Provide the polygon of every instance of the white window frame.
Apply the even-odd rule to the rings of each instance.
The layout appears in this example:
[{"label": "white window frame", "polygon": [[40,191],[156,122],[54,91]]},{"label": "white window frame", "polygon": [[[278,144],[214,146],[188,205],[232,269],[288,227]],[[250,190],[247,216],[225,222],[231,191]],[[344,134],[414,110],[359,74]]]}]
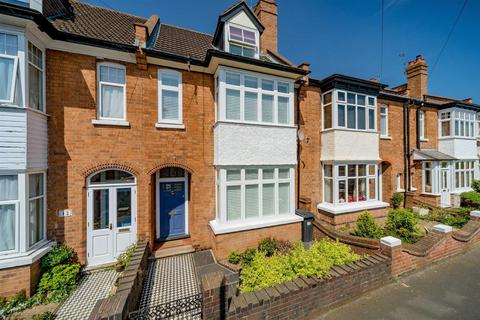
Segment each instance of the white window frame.
[{"label": "white window frame", "polygon": [[[475,180],[475,174],[476,160],[462,160],[460,161],[455,161],[453,165],[454,176],[453,181],[454,179],[453,188],[455,190],[470,190],[473,180]],[[464,185],[461,184],[462,176],[465,183]],[[467,182],[467,172],[469,178]],[[458,173],[458,178],[456,177]]]},{"label": "white window frame", "polygon": [[[437,190],[436,181],[437,181],[436,176],[436,171],[437,173],[436,166],[436,162],[430,161],[423,161],[422,164],[422,193],[427,194],[438,194]],[[426,177],[427,171],[430,172],[431,178],[430,176],[431,184],[431,190],[430,192],[426,191]],[[429,163],[431,168],[427,168],[426,164]]]},{"label": "white window frame", "polygon": [[[183,92],[182,87],[183,87],[182,80],[182,72],[171,69],[159,69],[157,74],[158,76],[158,118],[157,127],[174,127],[183,128],[183,101],[182,96]],[[163,109],[162,100],[162,94],[164,89],[170,91],[174,91],[178,93],[178,115],[179,115],[177,120],[167,119],[163,119],[162,114],[162,107]],[[162,84],[162,74],[168,74],[176,76],[178,79],[178,85],[177,87],[165,85]]]},{"label": "white window frame", "polygon": [[[478,117],[476,117],[476,113],[474,111],[456,108],[449,108],[451,109],[446,109],[439,112],[439,132],[438,134],[440,139],[451,138],[469,139],[473,140],[476,139],[479,133],[476,125]],[[442,136],[442,122],[450,122],[450,131],[448,136]],[[462,132],[462,127],[463,129],[463,135]]]},{"label": "white window frame", "polygon": [[[224,32],[225,37],[225,41],[224,45],[225,47],[225,51],[230,53],[230,43],[237,45],[237,46],[246,47],[254,50],[254,58],[259,59],[259,48],[260,34],[258,30],[241,25],[231,22],[227,22],[229,23],[225,23]],[[238,28],[242,30],[242,36],[243,34],[243,30],[250,31],[255,33],[255,44],[252,44],[234,39],[231,39],[230,34],[230,26]]]},{"label": "white window frame", "polygon": [[[375,162],[365,161],[367,162],[332,162],[334,163],[327,162],[323,164],[322,168],[323,172],[322,177],[322,203],[329,203],[325,201],[325,179],[333,179],[332,194],[333,192],[333,205],[338,206],[361,205],[381,201],[381,193],[379,187],[381,183],[380,166]],[[338,185],[339,181],[345,181],[345,198],[348,199],[348,179],[356,179],[356,193],[355,198],[358,200],[349,202],[348,200],[344,202],[340,202],[339,191]],[[359,189],[358,180],[364,178],[366,182],[366,200],[360,201],[358,199]],[[369,180],[374,178],[375,182],[375,197],[371,199],[370,196],[370,191]],[[349,177],[348,174],[348,165],[356,165],[356,175]],[[332,165],[332,178],[325,176],[325,165]],[[365,176],[358,176],[358,165],[366,165],[365,172]],[[345,176],[339,176],[339,167],[345,166]],[[370,166],[374,166],[374,174],[372,175],[369,170]]]},{"label": "white window frame", "polygon": [[[21,57],[20,55],[22,47],[21,43],[24,39],[24,35],[17,32],[12,31],[8,29],[3,29],[0,24],[0,33],[4,33],[8,35],[17,36],[17,55],[15,56],[0,53],[1,58],[9,59],[14,61],[11,90],[9,99],[0,99],[0,104],[14,105],[14,102],[17,77],[19,70],[18,70],[20,63]],[[22,90],[23,88],[25,86],[22,86]],[[22,79],[22,77],[19,78]]]},{"label": "white window frame", "polygon": [[[126,93],[126,86],[127,78],[126,69],[125,65],[109,62],[98,62],[97,65],[97,92],[98,90],[97,97],[98,101],[97,102],[97,119],[101,121],[106,121],[114,123],[117,122],[125,122],[127,119]],[[123,89],[123,118],[110,118],[101,116],[102,112],[102,104],[101,89],[102,85],[106,85],[119,87]],[[100,76],[100,68],[103,66],[120,69],[124,70],[125,76],[125,83],[123,84],[114,83],[105,81],[101,81]]]},{"label": "white window frame", "polygon": [[[37,247],[43,243],[46,239],[47,233],[47,217],[46,213],[47,207],[47,177],[45,171],[40,171],[36,172],[29,172],[26,176],[26,186],[27,184],[26,193],[27,198],[26,211],[26,216],[27,222],[30,217],[30,202],[37,199],[43,198],[43,213],[42,211],[43,219],[43,231],[42,238],[33,244],[30,244],[30,238],[29,240],[30,230],[30,225],[31,224],[27,223],[26,242],[27,248],[31,249]],[[35,175],[40,173],[43,177],[43,195],[30,198],[30,188],[29,179],[30,175]]]},{"label": "white window frame", "polygon": [[[26,60],[28,65],[30,65],[40,71],[42,79],[41,94],[41,99],[39,99],[42,105],[40,109],[30,106],[30,88],[28,88],[28,92],[27,99],[29,108],[42,112],[46,112],[46,92],[45,87],[46,89],[45,64],[46,59],[45,54],[45,49],[32,39],[27,40],[27,51]],[[29,49],[28,44],[30,44],[37,48],[42,54],[42,68],[41,68],[30,61],[29,56]],[[29,80],[31,75],[28,71],[29,70],[27,67],[28,78]],[[28,86],[30,85],[30,81],[28,81]]]},{"label": "white window frame", "polygon": [[423,110],[419,110],[419,139],[425,141],[425,113]]},{"label": "white window frame", "polygon": [[[380,117],[379,128],[380,136],[383,137],[389,137],[389,107],[388,105],[382,104],[380,107]],[[385,134],[382,133],[382,124],[381,126],[382,121],[381,120],[383,116],[385,119]],[[383,108],[385,112],[381,112]]]},{"label": "white window frame", "polygon": [[[256,222],[270,221],[285,217],[290,217],[295,215],[295,203],[294,198],[295,194],[294,171],[294,166],[259,166],[245,167],[230,166],[217,169],[217,195],[219,198],[217,212],[217,219],[222,225],[231,224],[240,224]],[[227,221],[227,198],[226,191],[228,186],[240,186],[241,190],[241,216],[239,220]],[[258,209],[259,213],[258,217],[246,218],[245,205],[245,190],[247,185],[258,185]],[[274,184],[274,203],[275,209],[273,215],[263,216],[263,184]],[[289,206],[289,213],[279,213],[279,185],[283,183],[290,183]],[[227,181],[227,170],[240,170],[240,180],[231,181]],[[256,180],[245,180],[245,170],[250,169],[258,170],[258,176]],[[263,169],[274,169],[274,179],[263,179]],[[289,169],[289,177],[283,179],[279,178],[279,169]]]},{"label": "white window frame", "polygon": [[17,180],[17,200],[6,200],[0,201],[0,205],[15,205],[15,246],[13,250],[0,251],[0,257],[10,255],[16,253],[20,251],[20,240],[19,242],[20,236],[20,199],[22,195],[21,186],[20,175],[16,174],[11,174],[7,173],[5,174],[1,173],[0,176],[16,176]]},{"label": "white window frame", "polygon": [[[352,131],[373,132],[377,132],[377,97],[363,93],[337,89],[332,89],[322,94],[322,131],[337,129]],[[324,96],[331,93],[332,123],[331,128],[325,128],[324,107],[330,105],[330,103],[324,104]],[[348,128],[348,106],[350,105],[355,107],[355,128]],[[358,108],[365,108],[365,129],[358,129]],[[338,123],[339,116],[338,115],[338,109],[339,105],[343,105],[345,108],[345,123],[342,127]],[[348,103],[348,94],[355,94],[355,104]],[[370,110],[372,110],[374,118],[373,120],[374,124],[373,128],[370,128],[370,123],[369,116]],[[358,96],[365,96],[365,105],[358,104]],[[345,97],[345,101],[341,101],[338,97],[339,93],[343,93]],[[369,103],[370,99],[373,99],[373,104]]]},{"label": "white window frame", "polygon": [[[276,77],[258,73],[244,71],[232,68],[222,67],[217,72],[218,80],[218,101],[219,105],[217,115],[217,121],[236,123],[257,124],[273,126],[281,126],[294,127],[294,83],[291,79]],[[227,89],[236,90],[240,92],[240,120],[226,119],[226,93]],[[245,120],[245,92],[257,93],[257,121],[249,121]],[[264,122],[261,117],[262,113],[262,94],[273,96],[273,122]],[[288,120],[286,124],[278,122],[278,97],[285,97],[289,99]],[[227,84],[226,79],[227,73],[240,74],[240,86]],[[257,88],[245,87],[245,77],[252,77],[257,78]],[[262,80],[273,81],[274,91],[262,90],[261,85]],[[278,92],[278,83],[286,83],[289,87],[289,93]]]},{"label": "white window frame", "polygon": [[403,181],[404,183],[403,177],[403,173],[397,173],[396,176],[396,192],[403,192],[405,191],[405,187],[402,187]]}]

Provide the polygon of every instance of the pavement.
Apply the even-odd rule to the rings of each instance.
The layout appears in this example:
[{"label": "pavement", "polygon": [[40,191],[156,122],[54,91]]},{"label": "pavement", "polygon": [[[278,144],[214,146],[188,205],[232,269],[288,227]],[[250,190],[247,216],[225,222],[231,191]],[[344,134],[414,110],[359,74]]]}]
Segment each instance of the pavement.
[{"label": "pavement", "polygon": [[396,320],[416,320],[445,319],[452,320],[459,319],[463,320],[480,319],[480,246],[469,251],[433,264],[425,269],[397,279],[393,283],[366,294],[356,300],[317,316],[315,320],[341,320],[345,319],[366,320],[389,319]]}]

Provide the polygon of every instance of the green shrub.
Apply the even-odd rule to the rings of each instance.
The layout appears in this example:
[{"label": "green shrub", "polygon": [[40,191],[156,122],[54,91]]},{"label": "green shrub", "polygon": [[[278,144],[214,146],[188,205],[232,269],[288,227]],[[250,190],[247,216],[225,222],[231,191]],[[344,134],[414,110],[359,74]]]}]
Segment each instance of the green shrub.
[{"label": "green shrub", "polygon": [[38,294],[41,296],[43,301],[48,302],[55,302],[60,301],[76,288],[80,268],[80,264],[62,264],[54,267],[49,271],[43,274],[37,289]]},{"label": "green shrub", "polygon": [[116,269],[124,270],[128,265],[137,247],[136,243],[133,243],[126,248],[126,250],[117,257],[117,261],[115,265]]},{"label": "green shrub", "polygon": [[46,312],[41,314],[35,315],[32,318],[32,320],[54,320],[55,318],[55,314],[49,311]]},{"label": "green shrub", "polygon": [[472,188],[475,192],[480,193],[480,180],[474,180],[472,184]]},{"label": "green shrub", "polygon": [[470,211],[474,210],[471,208],[450,208],[448,209],[436,209],[427,215],[419,218],[425,220],[432,221],[436,221],[453,227],[462,228],[470,219]]},{"label": "green shrub", "polygon": [[397,209],[403,204],[404,198],[403,194],[399,192],[394,192],[390,200],[390,202],[391,206],[395,209]]},{"label": "green shrub", "polygon": [[480,208],[480,193],[473,191],[468,191],[470,192],[465,192],[461,193],[461,206],[464,207],[476,208]]},{"label": "green shrub", "polygon": [[237,264],[241,261],[242,255],[238,251],[234,251],[230,253],[228,257],[228,262],[232,264]]},{"label": "green shrub", "polygon": [[257,252],[255,249],[251,248],[246,250],[245,250],[242,255],[241,260],[242,265],[249,265],[253,260]]},{"label": "green shrub", "polygon": [[383,236],[383,232],[379,224],[375,220],[371,214],[367,211],[363,212],[358,218],[356,222],[356,227],[353,233],[354,235],[362,237],[377,239],[381,238]]},{"label": "green shrub", "polygon": [[397,210],[392,210],[388,213],[387,220],[385,223],[385,228],[390,235],[400,238],[406,242],[411,243],[415,242],[418,238],[418,233],[419,231],[416,225],[418,220],[414,213],[407,209],[395,209]]},{"label": "green shrub", "polygon": [[330,268],[334,265],[339,265],[358,260],[360,257],[351,251],[351,248],[347,245],[329,240],[321,240],[313,243],[309,249],[305,249],[302,243],[295,244],[288,254],[284,255],[276,253],[272,257],[267,257],[265,252],[261,251],[256,252],[250,264],[243,266],[240,276],[241,283],[239,287],[242,292],[249,292],[268,287],[290,280],[294,280],[300,276],[315,276],[319,278],[323,278],[327,276]]},{"label": "green shrub", "polygon": [[72,263],[75,259],[75,253],[73,249],[65,245],[61,244],[62,245],[57,245],[46,255],[41,259],[41,271],[46,272],[54,267],[58,265]]},{"label": "green shrub", "polygon": [[273,256],[274,254],[278,252],[278,241],[271,237],[269,237],[264,239],[260,242],[258,246],[258,250],[263,252],[265,253],[267,257]]},{"label": "green shrub", "polygon": [[29,299],[26,298],[26,294],[24,290],[21,290],[13,297],[8,300],[4,298],[0,298],[0,319],[5,319],[9,315],[16,312],[21,311],[39,303],[38,299],[35,298]]}]

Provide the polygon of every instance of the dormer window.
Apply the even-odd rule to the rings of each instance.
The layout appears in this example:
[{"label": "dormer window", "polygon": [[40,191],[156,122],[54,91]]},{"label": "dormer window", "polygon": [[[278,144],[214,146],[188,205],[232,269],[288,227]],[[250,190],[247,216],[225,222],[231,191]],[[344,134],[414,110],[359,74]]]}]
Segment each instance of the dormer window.
[{"label": "dormer window", "polygon": [[234,54],[252,58],[254,58],[256,54],[257,48],[257,39],[256,32],[252,30],[247,30],[247,29],[231,25],[230,24],[229,29],[229,52]]}]

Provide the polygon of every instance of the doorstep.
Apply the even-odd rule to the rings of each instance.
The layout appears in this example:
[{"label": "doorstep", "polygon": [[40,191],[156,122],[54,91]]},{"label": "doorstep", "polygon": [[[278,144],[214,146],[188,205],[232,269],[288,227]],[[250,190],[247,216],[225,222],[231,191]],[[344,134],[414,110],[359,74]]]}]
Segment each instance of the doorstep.
[{"label": "doorstep", "polygon": [[196,252],[193,246],[191,245],[180,245],[182,246],[178,246],[166,248],[160,248],[156,250],[152,253],[151,259],[156,259],[163,258],[180,255]]}]

